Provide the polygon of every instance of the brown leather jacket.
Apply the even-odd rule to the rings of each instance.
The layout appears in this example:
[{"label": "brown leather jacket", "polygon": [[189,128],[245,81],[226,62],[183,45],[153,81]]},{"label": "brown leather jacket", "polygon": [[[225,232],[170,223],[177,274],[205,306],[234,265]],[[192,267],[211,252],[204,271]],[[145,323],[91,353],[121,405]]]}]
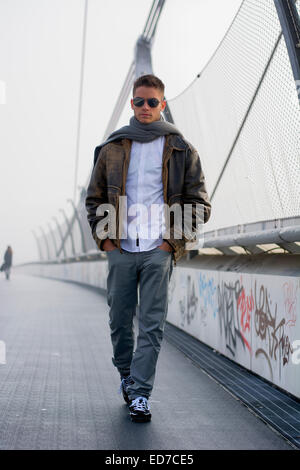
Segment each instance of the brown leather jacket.
[{"label": "brown leather jacket", "polygon": [[[123,139],[106,144],[100,151],[90,179],[85,203],[88,215],[87,216],[93,235],[98,247],[102,251],[103,242],[108,236],[121,252],[119,233],[123,233],[119,229],[119,195],[125,195],[125,188],[127,173],[129,165],[132,141],[128,139]],[[182,205],[199,203],[203,205],[203,223],[207,222],[210,216],[211,208],[205,185],[205,179],[198,154],[192,145],[177,135],[171,135],[166,136],[163,154],[162,171],[163,193],[164,201],[169,207],[176,203]],[[116,238],[112,238],[107,232],[96,233],[97,224],[108,214],[97,216],[96,212],[99,205],[104,203],[112,204],[116,210]],[[173,248],[174,263],[185,253],[185,243],[194,239],[188,239],[184,236],[178,237],[178,231],[172,224],[172,217],[170,217],[170,233],[168,238],[163,237]]]}]

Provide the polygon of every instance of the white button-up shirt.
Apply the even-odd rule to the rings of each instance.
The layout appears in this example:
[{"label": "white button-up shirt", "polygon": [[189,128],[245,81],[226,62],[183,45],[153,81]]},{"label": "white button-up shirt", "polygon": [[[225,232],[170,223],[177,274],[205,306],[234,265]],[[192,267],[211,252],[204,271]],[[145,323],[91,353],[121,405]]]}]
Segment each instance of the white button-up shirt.
[{"label": "white button-up shirt", "polygon": [[[130,161],[127,176],[125,192],[127,199],[127,214],[125,210],[122,221],[122,226],[121,248],[131,252],[149,251],[162,244],[163,240],[162,235],[165,229],[165,225],[162,175],[162,158],[165,139],[163,135],[148,143],[132,142]],[[127,235],[127,238],[122,238]]]}]

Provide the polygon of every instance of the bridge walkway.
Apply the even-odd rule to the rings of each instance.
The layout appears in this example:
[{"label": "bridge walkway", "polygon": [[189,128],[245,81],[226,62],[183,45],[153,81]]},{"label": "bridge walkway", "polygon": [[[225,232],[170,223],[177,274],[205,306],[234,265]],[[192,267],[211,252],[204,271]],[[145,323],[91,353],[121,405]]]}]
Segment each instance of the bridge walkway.
[{"label": "bridge walkway", "polygon": [[118,393],[119,376],[111,361],[112,351],[110,341],[108,321],[108,308],[105,297],[90,289],[66,282],[22,275],[13,272],[11,280],[0,279],[0,340],[6,344],[6,364],[0,364],[0,449],[78,449],[149,450],[204,449],[211,450],[226,449],[275,450],[293,449],[289,443],[250,411],[174,346],[164,339],[158,363],[156,381],[150,402],[153,415],[151,423],[140,424],[131,422],[127,407]]}]

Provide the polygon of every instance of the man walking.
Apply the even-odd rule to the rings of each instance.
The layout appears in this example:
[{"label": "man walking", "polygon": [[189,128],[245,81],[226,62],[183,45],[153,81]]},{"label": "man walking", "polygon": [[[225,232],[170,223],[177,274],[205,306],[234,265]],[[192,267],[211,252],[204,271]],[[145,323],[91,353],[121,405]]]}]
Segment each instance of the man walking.
[{"label": "man walking", "polygon": [[[191,215],[194,229],[196,217],[196,205],[202,205],[204,224],[209,219],[211,207],[205,186],[205,181],[199,157],[196,151],[183,137],[176,127],[162,119],[161,112],[165,109],[164,86],[161,80],[153,75],[143,75],[134,82],[131,104],[134,115],[130,120],[130,124],[112,133],[105,143],[95,149],[94,166],[87,192],[86,203],[87,215],[93,236],[100,250],[107,253],[109,273],[107,280],[107,301],[110,308],[109,321],[113,351],[113,362],[120,374],[123,397],[129,405],[131,420],[138,422],[150,421],[151,413],[148,401],[153,388],[157,361],[161,345],[168,304],[168,286],[174,264],[184,254],[187,242],[194,240],[195,233],[186,236],[181,218],[179,224],[174,221],[174,215],[166,217],[166,206],[190,204],[192,208]],[[139,329],[136,348],[134,353],[133,318],[137,303],[137,291],[139,285],[140,305],[138,317]],[[115,225],[112,229],[111,218],[115,214]],[[126,199],[126,211],[122,200]]]}]

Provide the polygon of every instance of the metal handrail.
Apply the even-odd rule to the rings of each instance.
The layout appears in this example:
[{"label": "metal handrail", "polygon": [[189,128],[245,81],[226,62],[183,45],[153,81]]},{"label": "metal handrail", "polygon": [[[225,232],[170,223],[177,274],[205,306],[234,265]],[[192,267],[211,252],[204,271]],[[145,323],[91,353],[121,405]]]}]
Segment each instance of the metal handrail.
[{"label": "metal handrail", "polygon": [[[249,231],[249,224],[244,226],[240,225],[222,229],[225,230],[231,230],[231,233],[220,235],[218,235],[216,231],[205,232],[203,236],[203,244],[201,248],[213,248],[218,249],[234,247],[238,246],[243,247],[268,244],[276,244],[280,247],[286,243],[300,243],[300,225],[291,225],[283,227],[274,227],[259,231]],[[26,264],[56,264],[87,261],[104,260],[106,259],[106,254],[96,249],[87,252],[78,254],[61,259],[56,259],[45,261],[41,260],[33,263],[23,263]],[[277,224],[278,220],[271,221],[259,222],[262,224]],[[293,253],[300,253],[300,247],[299,250],[291,251]],[[198,249],[197,252],[193,251],[193,255],[198,254]],[[261,250],[260,253],[264,254],[265,250]],[[248,232],[243,230],[246,228]],[[253,223],[254,227],[257,224]]]}]

